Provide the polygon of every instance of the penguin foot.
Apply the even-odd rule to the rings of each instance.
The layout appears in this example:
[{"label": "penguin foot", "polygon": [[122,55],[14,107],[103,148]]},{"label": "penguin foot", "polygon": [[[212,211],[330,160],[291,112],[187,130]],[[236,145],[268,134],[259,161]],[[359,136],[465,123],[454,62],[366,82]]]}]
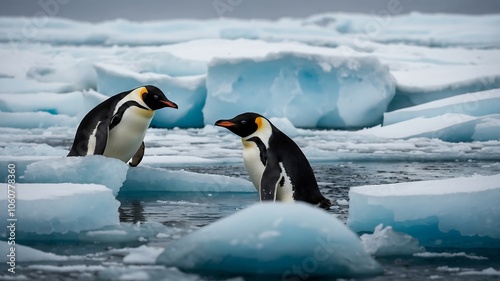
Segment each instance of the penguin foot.
[{"label": "penguin foot", "polygon": [[327,198],[323,198],[318,204],[319,207],[324,209],[326,210],[330,209],[331,205],[332,207],[332,202],[328,199]]}]

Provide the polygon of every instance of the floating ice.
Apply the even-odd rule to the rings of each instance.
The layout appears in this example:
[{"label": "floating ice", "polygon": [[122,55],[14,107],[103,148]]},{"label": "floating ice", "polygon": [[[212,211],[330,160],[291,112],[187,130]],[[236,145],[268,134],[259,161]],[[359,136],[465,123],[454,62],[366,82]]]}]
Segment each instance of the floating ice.
[{"label": "floating ice", "polygon": [[363,245],[368,253],[377,257],[398,256],[411,255],[425,250],[419,246],[419,241],[409,235],[403,233],[399,233],[393,230],[391,226],[384,227],[380,223],[375,229],[373,234],[364,234],[360,237]]},{"label": "floating ice", "polygon": [[463,276],[481,275],[490,276],[500,276],[500,270],[495,270],[494,268],[490,267],[480,271],[467,271],[459,272],[458,275]]},{"label": "floating ice", "polygon": [[171,171],[159,168],[155,168],[140,166],[128,170],[127,179],[124,183],[120,191],[124,193],[127,192],[164,191],[173,192],[257,192],[250,181],[243,179],[217,175],[203,174],[185,171]]},{"label": "floating ice", "polygon": [[205,123],[210,124],[221,118],[221,111],[226,116],[234,116],[247,111],[258,112],[268,117],[287,117],[296,127],[349,128],[361,128],[381,123],[383,114],[394,95],[395,81],[387,69],[376,58],[357,56],[342,57],[340,53],[336,55],[322,55],[304,52],[288,52],[284,49],[281,53],[268,55],[263,58],[215,59],[210,63],[207,78],[207,100],[203,112]]},{"label": "floating ice", "polygon": [[57,255],[56,254],[44,252],[27,246],[22,245],[18,243],[10,245],[5,241],[0,241],[0,250],[3,254],[0,257],[0,262],[4,263],[11,259],[6,255],[10,254],[10,249],[11,247],[15,248],[15,258],[17,262],[22,262],[45,261],[66,261],[70,259],[70,257]]},{"label": "floating ice", "polygon": [[419,117],[423,117],[427,118],[434,117],[449,113],[454,113],[472,116],[482,116],[494,114],[500,114],[500,90],[498,89],[486,91],[470,93],[451,97],[423,104],[386,113],[384,113],[384,120],[383,125],[385,126]]},{"label": "floating ice", "polygon": [[70,157],[45,160],[33,163],[28,165],[23,177],[21,181],[29,183],[80,183],[84,184],[88,183],[104,185],[110,189],[116,197],[127,175],[128,165],[119,160],[98,155],[90,155],[83,157]]},{"label": "floating ice", "polygon": [[500,247],[500,210],[498,206],[498,198],[500,198],[500,174],[491,176],[482,176],[462,177],[443,180],[414,182],[393,184],[352,187],[349,193],[350,203],[348,226],[356,232],[372,232],[379,223],[392,227],[396,231],[406,233],[418,239],[421,245],[436,247],[487,247],[496,248]]},{"label": "floating ice", "polygon": [[164,74],[152,73],[138,73],[115,65],[95,64],[98,80],[97,86],[99,92],[109,96],[144,85],[149,84],[155,85],[165,93],[167,97],[179,105],[179,110],[157,110],[151,124],[154,127],[170,128],[177,127],[203,127],[203,119],[202,110],[205,103],[206,95],[205,76],[172,77]]},{"label": "floating ice", "polygon": [[372,135],[383,138],[402,138],[406,139],[415,138],[435,138],[449,142],[468,142],[477,141],[500,140],[500,114],[489,115],[477,117],[454,113],[450,113],[428,118],[420,117],[382,127],[376,127],[365,130],[359,133]]},{"label": "floating ice", "polygon": [[286,278],[322,276],[334,276],[340,278],[349,278],[378,275],[383,272],[381,266],[366,253],[357,236],[348,229],[342,222],[326,212],[306,204],[298,202],[296,203],[259,203],[230,216],[213,223],[168,245],[165,250],[157,259],[157,263],[177,267],[181,270],[205,274],[254,275],[271,275]]},{"label": "floating ice", "polygon": [[[115,198],[109,189],[102,185],[88,184],[71,184],[67,183],[53,184],[20,184],[19,182],[14,190],[16,192],[15,205],[15,217],[17,221],[15,225],[15,231],[28,233],[43,234],[75,232],[101,228],[106,226],[119,224],[118,208],[120,204]],[[7,192],[0,193],[0,201],[2,206],[8,206]],[[6,223],[8,218],[8,212],[0,212],[0,219]],[[7,228],[4,227],[1,233],[2,238],[8,237]]]},{"label": "floating ice", "polygon": [[155,264],[157,258],[164,250],[164,248],[158,247],[151,247],[144,245],[134,249],[131,249],[129,253],[123,259],[124,263],[129,264]]}]

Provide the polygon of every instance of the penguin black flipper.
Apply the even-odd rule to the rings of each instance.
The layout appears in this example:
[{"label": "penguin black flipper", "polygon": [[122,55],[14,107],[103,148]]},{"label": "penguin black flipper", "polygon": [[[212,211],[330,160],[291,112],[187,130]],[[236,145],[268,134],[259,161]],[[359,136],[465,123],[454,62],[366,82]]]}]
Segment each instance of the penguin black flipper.
[{"label": "penguin black flipper", "polygon": [[277,191],[278,186],[281,179],[281,168],[279,164],[278,160],[275,154],[268,150],[267,153],[267,161],[261,180],[259,193],[261,201],[268,201],[266,200],[276,201]]},{"label": "penguin black flipper", "polygon": [[141,146],[132,158],[129,164],[131,167],[135,167],[142,161],[144,154],[145,150],[145,146],[143,141],[141,145]]},{"label": "penguin black flipper", "polygon": [[98,123],[95,133],[95,146],[93,155],[102,155],[104,152],[107,144],[109,132],[109,120],[105,120]]}]

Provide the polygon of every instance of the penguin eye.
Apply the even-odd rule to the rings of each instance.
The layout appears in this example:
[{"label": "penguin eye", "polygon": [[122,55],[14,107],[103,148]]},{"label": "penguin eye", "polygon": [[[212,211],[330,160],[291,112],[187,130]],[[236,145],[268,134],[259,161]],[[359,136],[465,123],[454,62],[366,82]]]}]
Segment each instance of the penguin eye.
[{"label": "penguin eye", "polygon": [[158,96],[158,95],[155,94],[153,97],[156,101],[159,97]]},{"label": "penguin eye", "polygon": [[247,123],[245,120],[240,121],[241,124],[244,125]]}]

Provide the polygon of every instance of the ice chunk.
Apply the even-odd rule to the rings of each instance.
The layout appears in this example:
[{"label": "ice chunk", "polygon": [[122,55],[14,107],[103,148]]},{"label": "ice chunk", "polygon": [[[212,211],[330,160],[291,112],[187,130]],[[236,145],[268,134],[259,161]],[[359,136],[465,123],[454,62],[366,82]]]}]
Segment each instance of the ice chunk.
[{"label": "ice chunk", "polygon": [[486,176],[461,177],[443,180],[427,181],[380,185],[352,187],[349,192],[350,204],[348,224],[351,229],[358,232],[371,232],[380,222],[388,226],[392,226],[395,231],[406,233],[418,239],[421,245],[436,247],[500,247],[500,210],[498,206],[498,198],[500,198],[500,175]]},{"label": "ice chunk", "polygon": [[203,174],[185,171],[171,171],[159,168],[154,168],[143,166],[139,166],[128,170],[127,179],[124,183],[120,191],[125,192],[165,191],[176,192],[257,192],[250,181],[243,179],[230,177],[228,176]]},{"label": "ice chunk", "polygon": [[167,97],[179,105],[179,110],[157,110],[150,126],[157,127],[167,128],[180,127],[203,127],[203,120],[202,109],[205,104],[206,94],[205,79],[205,75],[182,77],[173,77],[163,74],[151,73],[138,73],[115,65],[99,64],[95,65],[98,77],[98,91],[109,96],[144,85],[149,84],[155,85],[163,91]]},{"label": "ice chunk", "polygon": [[419,105],[390,112],[384,113],[384,120],[383,125],[385,126],[419,117],[433,117],[449,113],[455,113],[473,116],[483,116],[493,114],[500,114],[500,89],[472,93],[455,96]]},{"label": "ice chunk", "polygon": [[419,246],[418,240],[406,234],[394,231],[390,225],[384,228],[382,224],[379,224],[375,229],[373,234],[364,234],[360,237],[363,245],[368,253],[377,257],[413,255],[424,250],[424,248]]},{"label": "ice chunk", "polygon": [[138,248],[132,249],[127,256],[124,257],[123,262],[127,264],[155,264],[157,258],[164,250],[164,248],[158,247],[150,247],[143,245]]},{"label": "ice chunk", "polygon": [[[41,234],[76,232],[100,228],[111,225],[117,225],[119,222],[118,208],[120,204],[113,195],[111,190],[102,185],[88,184],[71,184],[67,183],[53,184],[20,184],[19,182],[14,190],[16,195],[15,202],[15,217],[18,221],[14,224],[16,233],[23,232]],[[2,206],[8,206],[8,197],[7,192],[0,193],[0,201]],[[0,212],[0,219],[6,223],[8,212]],[[9,236],[8,229],[4,227],[0,235],[5,238]]]},{"label": "ice chunk", "polygon": [[500,114],[489,115],[485,116],[475,117],[467,115],[453,113],[449,113],[430,118],[420,117],[382,127],[375,127],[360,132],[360,134],[365,134],[372,135],[383,138],[402,138],[406,139],[415,138],[435,138],[450,142],[467,142],[476,141],[498,140],[500,136],[498,132],[500,129]]},{"label": "ice chunk", "polygon": [[293,279],[301,272],[307,277],[320,276],[334,276],[338,278],[350,278],[376,275],[382,273],[381,266],[366,253],[357,236],[353,233],[339,220],[324,211],[304,203],[259,203],[209,225],[170,244],[158,258],[156,263],[177,267],[185,271],[206,274],[251,275],[270,275]]},{"label": "ice chunk", "polygon": [[351,128],[360,128],[380,124],[388,104],[394,95],[395,81],[386,67],[373,57],[330,55],[300,52],[289,52],[285,50],[277,54],[271,54],[261,58],[215,59],[209,64],[207,79],[207,100],[203,113],[206,124],[212,124],[221,117],[221,111],[227,116],[234,116],[247,111],[258,112],[269,117],[287,117],[296,127]]},{"label": "ice chunk", "polygon": [[70,259],[70,257],[57,255],[56,254],[44,252],[33,248],[16,243],[15,245],[10,245],[5,241],[0,241],[0,251],[6,254],[0,255],[0,262],[4,263],[9,261],[9,257],[8,256],[10,248],[13,247],[15,248],[15,257],[17,262],[22,262],[45,261],[66,261]]},{"label": "ice chunk", "polygon": [[490,267],[480,271],[475,271],[471,270],[467,271],[459,272],[458,275],[463,276],[484,275],[482,276],[500,276],[500,270],[495,270],[494,268]]},{"label": "ice chunk", "polygon": [[32,183],[86,183],[101,184],[111,189],[114,195],[117,195],[127,175],[128,165],[121,161],[113,158],[109,158],[99,155],[91,155],[83,157],[70,157],[45,160],[33,163],[28,165],[26,170],[22,179],[23,182]]}]

